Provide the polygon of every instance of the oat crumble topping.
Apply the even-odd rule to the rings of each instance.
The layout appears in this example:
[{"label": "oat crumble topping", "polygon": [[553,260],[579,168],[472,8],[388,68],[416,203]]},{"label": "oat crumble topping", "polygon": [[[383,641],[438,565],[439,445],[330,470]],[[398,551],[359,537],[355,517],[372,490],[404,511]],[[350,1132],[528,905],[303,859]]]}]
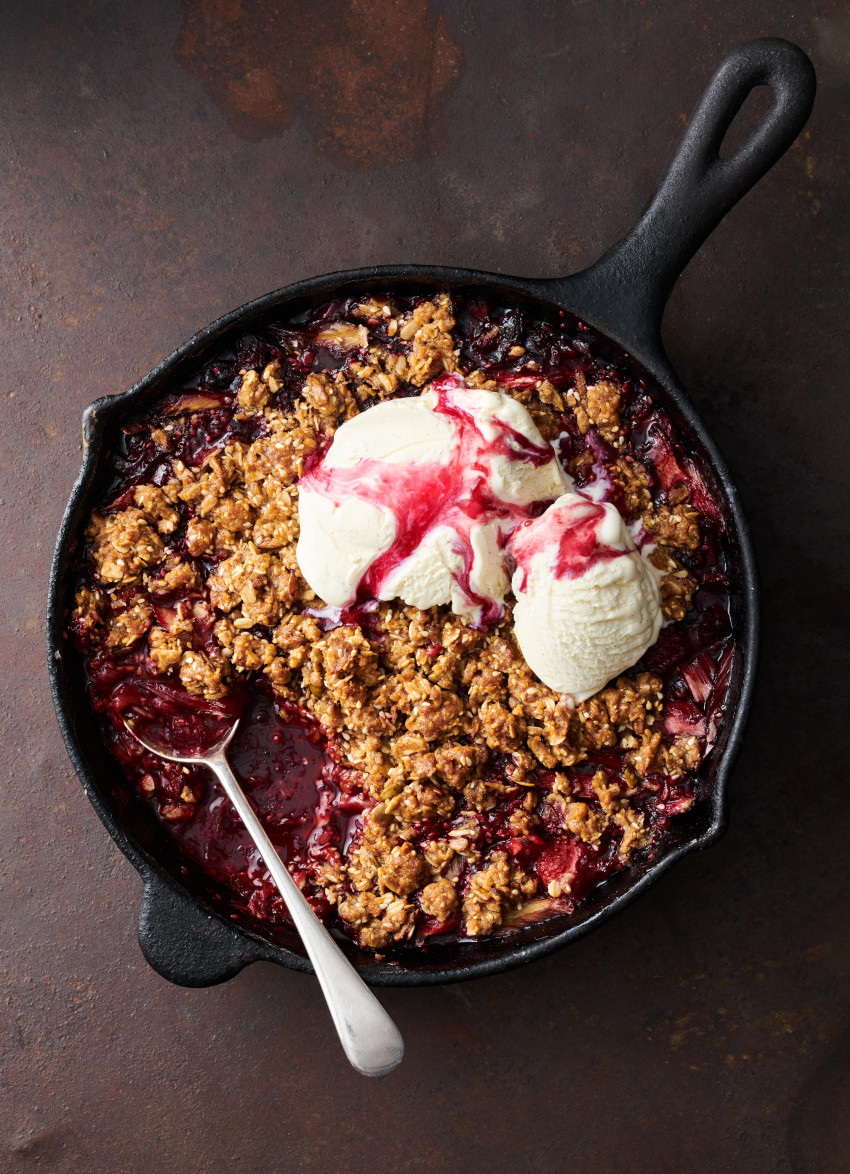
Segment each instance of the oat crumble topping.
[{"label": "oat crumble topping", "polygon": [[[462,370],[471,385],[506,389],[527,407],[544,437],[555,443],[578,487],[604,481],[626,521],[640,526],[658,572],[667,633],[677,632],[692,611],[702,582],[694,556],[718,517],[694,491],[686,466],[659,468],[635,455],[629,414],[639,397],[634,381],[588,361],[568,374],[542,369],[528,338],[464,299],[443,294],[410,299],[373,295],[326,312],[307,326],[280,329],[276,356],[238,362],[224,391],[178,395],[128,430],[129,442],[150,444],[149,468],[90,517],[70,627],[94,671],[110,659],[215,704],[246,686],[267,688],[284,712],[300,711],[320,731],[346,793],[362,796],[362,809],[352,838],[308,854],[301,867],[301,886],[366,949],[380,950],[441,932],[478,938],[571,910],[589,888],[649,849],[668,822],[695,802],[694,776],[711,745],[711,712],[720,712],[729,672],[723,641],[695,650],[692,694],[685,694],[657,655],[578,705],[539,682],[526,664],[513,637],[510,607],[502,620],[478,631],[445,607],[421,611],[398,601],[369,605],[332,618],[301,576],[296,559],[299,477],[344,421],[388,396],[415,394],[442,371]],[[125,769],[167,822],[179,830],[192,820],[206,795],[202,774],[190,772],[179,782],[122,744]],[[220,440],[202,438],[205,415],[219,410],[225,417]],[[489,346],[503,356],[499,363],[474,364]],[[267,901],[260,914],[273,919],[276,907]]]}]

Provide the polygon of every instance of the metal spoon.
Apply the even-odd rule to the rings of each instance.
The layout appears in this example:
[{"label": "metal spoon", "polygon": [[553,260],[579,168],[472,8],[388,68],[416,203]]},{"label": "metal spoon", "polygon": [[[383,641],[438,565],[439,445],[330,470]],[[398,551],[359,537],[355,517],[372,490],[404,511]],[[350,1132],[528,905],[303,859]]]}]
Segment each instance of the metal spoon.
[{"label": "metal spoon", "polygon": [[203,754],[180,755],[150,743],[137,732],[125,717],[126,727],[146,749],[164,759],[183,764],[203,764],[214,772],[226,794],[236,809],[281,894],[314,968],[346,1056],[357,1071],[367,1076],[380,1076],[393,1070],[402,1060],[404,1049],[402,1037],[387,1013],[334,941],[292,878],[246,798],[228,763],[225,752],[239,724],[238,718],[222,739]]}]

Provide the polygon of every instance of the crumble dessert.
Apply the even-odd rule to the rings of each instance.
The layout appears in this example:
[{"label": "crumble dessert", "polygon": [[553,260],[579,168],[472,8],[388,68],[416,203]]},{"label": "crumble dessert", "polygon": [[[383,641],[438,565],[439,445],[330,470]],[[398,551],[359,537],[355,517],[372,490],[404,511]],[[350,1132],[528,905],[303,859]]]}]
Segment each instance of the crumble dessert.
[{"label": "crumble dessert", "polygon": [[[129,783],[172,832],[184,859],[205,871],[230,915],[275,924],[288,920],[285,905],[230,806],[202,769],[167,763],[144,750],[122,725],[126,711],[160,723],[175,746],[202,745],[222,722],[243,716],[229,758],[270,836],[318,914],[365,949],[386,953],[403,945],[504,933],[568,912],[609,875],[657,854],[673,819],[705,795],[699,769],[717,739],[733,665],[730,565],[724,522],[706,459],[683,443],[660,391],[637,376],[605,340],[561,312],[494,303],[472,294],[385,295],[331,302],[247,335],[126,427],[107,459],[100,502],[85,531],[70,630],[86,661],[91,698],[110,748]],[[551,504],[566,510],[559,483],[524,503],[526,522],[496,608],[453,601],[420,607],[375,590],[333,603],[315,594],[298,559],[299,505],[341,428],[382,404],[421,396],[447,376],[480,393],[498,393],[520,407],[568,480],[586,515],[612,517],[631,537],[613,552],[651,566],[662,628],[645,618],[636,662],[584,698],[545,685],[548,648],[524,656],[517,635],[539,623],[539,535],[552,537]]]}]

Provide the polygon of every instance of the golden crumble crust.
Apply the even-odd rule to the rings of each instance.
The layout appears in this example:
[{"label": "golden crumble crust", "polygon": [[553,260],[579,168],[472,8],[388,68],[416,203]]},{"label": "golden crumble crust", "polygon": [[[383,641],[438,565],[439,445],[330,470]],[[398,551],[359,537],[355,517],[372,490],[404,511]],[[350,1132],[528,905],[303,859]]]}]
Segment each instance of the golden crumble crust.
[{"label": "golden crumble crust", "polygon": [[159,626],[154,626],[150,631],[148,638],[148,652],[158,672],[164,674],[179,665],[183,655],[190,643],[191,623],[186,632],[171,632]]},{"label": "golden crumble crust", "polygon": [[607,464],[607,471],[620,490],[620,509],[628,521],[634,521],[651,508],[652,502],[649,473],[644,465],[630,457],[622,456]]},{"label": "golden crumble crust", "polygon": [[128,606],[118,610],[114,610],[110,616],[103,644],[105,648],[117,651],[129,650],[146,635],[153,623],[153,610],[144,597],[136,595],[128,602]]},{"label": "golden crumble crust", "polygon": [[538,888],[538,881],[516,864],[510,863],[505,852],[495,851],[486,867],[473,874],[463,900],[462,913],[466,932],[472,936],[485,936],[491,933],[501,924],[506,912],[521,905],[525,899],[532,896]]},{"label": "golden crumble crust", "polygon": [[136,507],[130,507],[105,516],[94,514],[86,532],[86,539],[92,543],[91,558],[96,578],[101,584],[111,586],[125,586],[138,583],[144,571],[159,565],[165,556],[165,548],[161,537],[144,512]]},{"label": "golden crumble crust", "polygon": [[647,533],[651,535],[662,545],[676,547],[684,551],[696,550],[700,542],[699,513],[686,503],[674,506],[662,505],[646,510],[643,515],[643,524]]},{"label": "golden crumble crust", "polygon": [[587,384],[584,374],[580,371],[576,374],[574,388],[566,393],[566,402],[574,411],[579,430],[584,436],[592,425],[596,426],[601,437],[615,446],[621,446],[620,410],[622,399],[621,389],[613,381],[602,381],[591,385]]},{"label": "golden crumble crust", "polygon": [[658,545],[648,556],[649,562],[660,572],[659,590],[662,614],[666,620],[675,621],[684,619],[690,609],[692,600],[697,588],[696,582],[672,555],[668,547]]},{"label": "golden crumble crust", "polygon": [[188,691],[210,700],[216,700],[226,695],[230,688],[229,675],[226,662],[223,658],[215,660],[205,653],[188,650],[183,653],[180,661],[179,674],[180,681]]},{"label": "golden crumble crust", "polygon": [[443,877],[423,887],[420,896],[420,907],[425,914],[442,923],[447,921],[456,914],[459,904],[457,893],[451,881]]},{"label": "golden crumble crust", "polygon": [[[230,439],[194,466],[174,458],[164,485],[136,485],[131,505],[93,516],[86,534],[93,579],[76,592],[72,621],[87,645],[121,651],[145,646],[152,672],[178,681],[198,697],[219,701],[244,678],[262,674],[279,698],[306,710],[328,740],[334,758],[371,803],[346,854],[311,866],[310,876],[365,948],[381,950],[414,935],[419,911],[439,923],[460,917],[466,935],[485,936],[537,909],[539,880],[504,850],[491,851],[482,837],[482,824],[499,805],[510,802],[504,836],[525,842],[551,818],[569,841],[593,848],[612,835],[623,860],[647,845],[650,832],[636,799],[657,773],[676,779],[699,768],[701,751],[698,738],[664,736],[662,679],[649,671],[626,674],[578,705],[537,680],[522,656],[513,633],[511,611],[486,630],[476,630],[445,606],[422,611],[397,601],[379,603],[359,622],[324,623],[323,606],[300,575],[295,553],[298,536],[298,482],[306,463],[325,450],[338,426],[380,399],[416,392],[441,372],[459,369],[451,299],[442,293],[402,314],[391,299],[365,298],[350,311],[358,321],[323,324],[315,343],[347,357],[344,370],[306,373],[290,411],[277,406],[288,375],[278,361],[238,372],[237,417],[257,424],[256,439]],[[658,574],[662,613],[669,622],[685,618],[698,585],[684,565],[701,540],[699,516],[683,486],[654,503],[648,467],[622,452],[605,464],[627,521],[640,522],[657,545],[649,557]],[[579,371],[571,388],[537,376],[510,391],[528,410],[544,437],[553,440],[570,412],[582,436],[593,427],[607,444],[622,451],[624,388],[610,378],[589,383]],[[615,750],[629,755],[625,782],[597,770],[583,791],[569,780],[595,753]],[[574,476],[588,475],[594,458],[587,450],[570,466]],[[164,819],[183,820],[188,799],[162,810]],[[494,389],[501,385],[473,370],[469,385]],[[167,454],[169,437],[156,427],[152,439]],[[387,345],[369,337],[376,325],[386,329]]]}]

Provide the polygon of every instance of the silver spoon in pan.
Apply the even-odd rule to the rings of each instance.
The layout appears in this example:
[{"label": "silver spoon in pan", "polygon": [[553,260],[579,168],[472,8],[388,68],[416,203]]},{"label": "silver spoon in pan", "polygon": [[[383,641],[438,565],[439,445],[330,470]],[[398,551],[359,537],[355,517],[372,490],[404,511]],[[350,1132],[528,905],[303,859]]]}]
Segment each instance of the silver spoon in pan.
[{"label": "silver spoon in pan", "polygon": [[204,753],[179,755],[142,737],[125,717],[125,725],[142,746],[161,758],[181,764],[206,766],[213,772],[239,815],[283,898],[315,971],[343,1048],[352,1066],[363,1075],[378,1076],[388,1073],[400,1063],[404,1050],[403,1040],[395,1024],[334,941],[292,878],[249,803],[227,760],[226,750],[239,724],[238,718],[222,738]]}]

